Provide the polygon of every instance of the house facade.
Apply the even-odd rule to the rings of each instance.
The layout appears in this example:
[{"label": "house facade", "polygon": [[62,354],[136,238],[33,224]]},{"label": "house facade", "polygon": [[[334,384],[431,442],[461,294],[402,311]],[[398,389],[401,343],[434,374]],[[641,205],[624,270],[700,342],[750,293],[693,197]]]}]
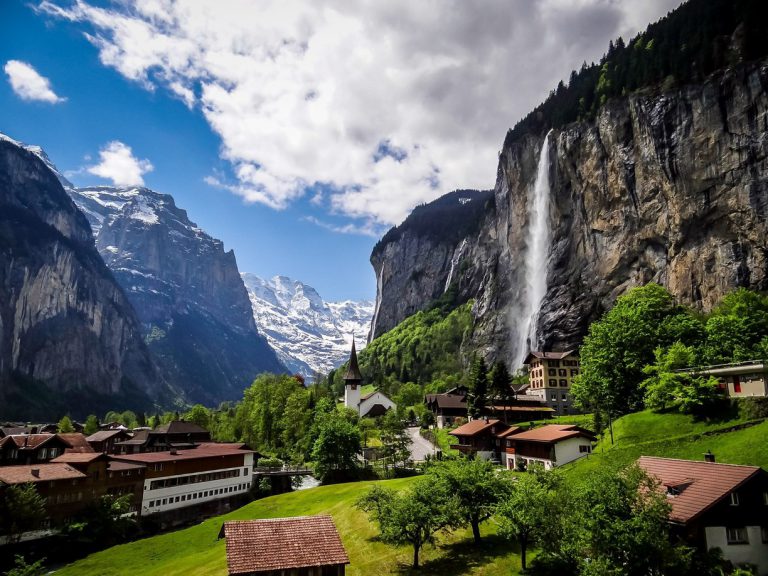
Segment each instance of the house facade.
[{"label": "house facade", "polygon": [[703,550],[718,548],[722,551],[723,557],[735,564],[750,564],[756,566],[758,575],[768,575],[768,473],[759,467],[731,465],[705,461],[694,461],[642,456],[637,461],[638,465],[659,482],[671,505],[670,522],[673,533],[683,538],[689,543]]},{"label": "house facade", "polygon": [[503,448],[500,434],[509,434],[511,429],[519,430],[515,427],[511,427],[499,420],[482,418],[482,419],[473,420],[449,432],[449,434],[456,438],[456,444],[452,444],[451,448],[455,449],[466,455],[474,455],[482,459],[501,461]]},{"label": "house facade", "polygon": [[425,397],[425,403],[427,407],[435,416],[435,423],[438,428],[443,428],[452,426],[458,418],[468,419],[468,409],[466,393],[444,393],[442,394],[427,394]]},{"label": "house facade", "polygon": [[529,367],[529,386],[526,394],[535,396],[539,398],[559,415],[573,414],[580,413],[573,405],[570,392],[574,378],[579,375],[580,367],[578,355],[574,350],[562,352],[540,351],[531,351],[524,362]]},{"label": "house facade", "polygon": [[762,361],[749,361],[739,363],[709,366],[689,369],[685,371],[704,376],[712,376],[717,377],[721,391],[730,397],[768,397],[768,370]]},{"label": "house facade", "polygon": [[244,494],[250,490],[253,480],[253,451],[244,449],[242,444],[226,444],[204,443],[190,450],[173,450],[166,452],[151,452],[129,455],[116,455],[112,457],[115,462],[146,466],[140,511],[142,516],[177,510],[191,506]]},{"label": "house facade", "polygon": [[504,439],[505,462],[507,469],[514,469],[538,463],[548,469],[563,465],[588,455],[592,450],[592,444],[597,440],[594,433],[574,425],[546,425],[511,435],[507,435]]},{"label": "house facade", "polygon": [[23,434],[6,436],[0,440],[0,466],[27,465],[49,462],[73,446],[57,434],[47,433],[39,433],[37,434]]}]

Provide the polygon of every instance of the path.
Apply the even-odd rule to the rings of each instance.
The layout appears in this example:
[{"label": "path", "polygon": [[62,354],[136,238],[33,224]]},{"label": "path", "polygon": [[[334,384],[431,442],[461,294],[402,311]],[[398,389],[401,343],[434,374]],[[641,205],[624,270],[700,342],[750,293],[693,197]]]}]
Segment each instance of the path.
[{"label": "path", "polygon": [[435,448],[432,443],[422,437],[419,433],[419,427],[408,427],[407,431],[411,439],[411,443],[409,447],[411,454],[411,459],[415,462],[425,461],[426,454],[432,456],[435,454]]}]

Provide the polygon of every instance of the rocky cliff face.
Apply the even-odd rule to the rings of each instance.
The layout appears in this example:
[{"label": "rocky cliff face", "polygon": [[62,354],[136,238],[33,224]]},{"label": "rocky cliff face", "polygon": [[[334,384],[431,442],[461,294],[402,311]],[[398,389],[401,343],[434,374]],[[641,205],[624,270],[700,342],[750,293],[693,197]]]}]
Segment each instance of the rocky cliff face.
[{"label": "rocky cliff face", "polygon": [[[536,347],[565,348],[579,344],[589,323],[630,287],[654,281],[665,286],[682,301],[707,311],[724,293],[740,285],[759,290],[767,289],[768,247],[766,217],[768,213],[768,64],[758,63],[718,72],[703,83],[664,93],[645,92],[607,102],[594,121],[575,123],[553,132],[550,138],[550,223],[553,236],[549,254],[547,295],[538,318]],[[500,156],[493,206],[482,214],[480,228],[460,239],[436,240],[415,230],[377,247],[371,259],[379,282],[377,320],[371,333],[377,336],[414,311],[425,307],[446,285],[453,260],[463,262],[458,281],[462,295],[475,298],[475,342],[491,356],[514,357],[519,323],[515,310],[526,289],[522,267],[529,231],[527,205],[531,197],[544,135],[527,136],[504,147]]]},{"label": "rocky cliff face", "polygon": [[86,410],[100,410],[111,404],[146,409],[151,405],[149,397],[159,400],[166,391],[141,337],[140,326],[131,306],[96,250],[87,221],[67,195],[56,176],[35,153],[10,139],[0,136],[0,416],[19,418],[49,418],[71,410],[74,415],[84,416]]},{"label": "rocky cliff face", "polygon": [[169,381],[183,390],[191,401],[210,404],[241,398],[243,389],[260,373],[266,371],[280,372],[284,369],[264,338],[257,332],[248,295],[238,270],[234,252],[225,250],[222,242],[209,236],[189,219],[185,211],[177,207],[172,197],[143,188],[123,188],[98,187],[70,190],[74,200],[87,216],[97,237],[96,246],[138,313],[147,344]]},{"label": "rocky cliff face", "polygon": [[269,343],[277,352],[279,358],[291,372],[310,377],[319,372],[324,374],[341,365],[348,359],[353,335],[357,337],[359,347],[370,325],[374,306],[370,301],[356,301],[326,302],[314,288],[301,282],[282,276],[276,276],[269,280],[247,273],[242,275],[250,297],[254,318],[260,331],[265,335]]}]

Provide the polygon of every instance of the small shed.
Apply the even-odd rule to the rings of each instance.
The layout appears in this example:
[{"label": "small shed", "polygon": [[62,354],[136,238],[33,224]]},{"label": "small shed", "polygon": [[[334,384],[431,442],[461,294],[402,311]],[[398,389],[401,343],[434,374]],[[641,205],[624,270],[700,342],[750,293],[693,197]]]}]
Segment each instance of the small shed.
[{"label": "small shed", "polygon": [[305,516],[299,517],[225,522],[218,537],[225,537],[228,574],[232,576],[280,576],[284,575],[299,576],[343,576],[349,559],[331,516]]}]

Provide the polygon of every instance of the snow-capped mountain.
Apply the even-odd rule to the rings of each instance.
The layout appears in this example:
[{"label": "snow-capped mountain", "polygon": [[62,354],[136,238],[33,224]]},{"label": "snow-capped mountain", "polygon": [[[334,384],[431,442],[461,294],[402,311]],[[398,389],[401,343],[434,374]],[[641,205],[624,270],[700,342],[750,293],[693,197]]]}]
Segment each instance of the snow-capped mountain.
[{"label": "snow-capped mountain", "polygon": [[255,320],[260,331],[277,352],[279,359],[292,371],[309,377],[316,372],[325,373],[347,361],[353,335],[359,348],[364,346],[374,310],[374,303],[370,301],[325,302],[315,289],[308,285],[284,276],[276,276],[269,280],[245,272],[242,276],[249,294]]},{"label": "snow-capped mountain", "polygon": [[256,327],[248,296],[239,272],[233,250],[225,251],[223,243],[209,235],[188,218],[186,211],[176,206],[173,197],[140,187],[99,187],[67,188],[71,197],[90,222],[99,252],[138,314],[146,341],[168,381],[185,392],[188,400],[210,404],[240,398],[243,390],[263,371],[281,372],[285,369]]}]

